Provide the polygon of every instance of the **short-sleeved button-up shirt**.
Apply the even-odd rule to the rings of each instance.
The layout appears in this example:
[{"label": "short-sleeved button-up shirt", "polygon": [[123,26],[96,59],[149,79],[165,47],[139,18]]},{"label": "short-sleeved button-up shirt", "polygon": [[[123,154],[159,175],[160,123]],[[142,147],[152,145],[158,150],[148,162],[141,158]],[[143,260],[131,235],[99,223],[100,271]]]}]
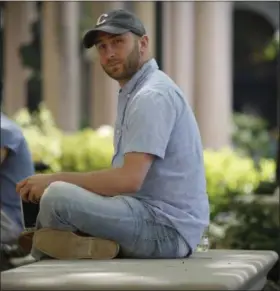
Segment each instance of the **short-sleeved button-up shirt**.
[{"label": "short-sleeved button-up shirt", "polygon": [[115,152],[112,163],[113,167],[118,167],[122,166],[125,154],[131,152],[140,152],[152,154],[156,157],[149,170],[140,190],[132,195],[153,211],[158,222],[176,229],[184,238],[193,252],[200,239],[202,234],[209,221],[209,206],[204,169],[203,152],[199,130],[193,113],[183,93],[175,83],[163,72],[158,69],[156,60],[152,59],[145,63],[142,67],[124,87],[120,90],[118,100],[118,110],[114,133],[114,144]]}]

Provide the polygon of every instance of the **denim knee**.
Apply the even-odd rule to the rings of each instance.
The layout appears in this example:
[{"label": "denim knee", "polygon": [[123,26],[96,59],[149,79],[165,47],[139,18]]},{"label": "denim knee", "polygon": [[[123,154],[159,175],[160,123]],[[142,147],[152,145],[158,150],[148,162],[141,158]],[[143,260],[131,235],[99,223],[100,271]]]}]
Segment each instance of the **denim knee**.
[{"label": "denim knee", "polygon": [[67,200],[67,192],[69,192],[69,188],[70,184],[63,182],[58,181],[50,184],[48,188],[45,191],[41,198],[40,203],[40,209],[39,216],[40,224],[44,227],[48,227],[55,226],[52,224],[57,224],[56,221],[58,217],[62,212],[66,210],[67,202],[69,202],[69,197]]},{"label": "denim knee", "polygon": [[40,203],[40,208],[43,208],[56,205],[57,204],[62,202],[62,204],[67,197],[66,195],[69,187],[69,184],[64,182],[57,181],[52,183],[51,183],[45,191],[41,198]]}]

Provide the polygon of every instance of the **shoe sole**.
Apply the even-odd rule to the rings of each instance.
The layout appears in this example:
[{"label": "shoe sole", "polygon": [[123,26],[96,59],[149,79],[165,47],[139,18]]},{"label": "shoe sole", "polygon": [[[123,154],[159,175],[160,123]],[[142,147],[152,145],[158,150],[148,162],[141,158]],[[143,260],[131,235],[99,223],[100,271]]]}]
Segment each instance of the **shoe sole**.
[{"label": "shoe sole", "polygon": [[47,228],[42,229],[38,230],[34,233],[33,242],[34,247],[40,251],[53,258],[58,259],[64,260],[87,259],[112,259],[116,257],[119,251],[119,245],[113,241],[92,237],[79,236],[72,232],[68,231],[64,231],[51,229]]}]

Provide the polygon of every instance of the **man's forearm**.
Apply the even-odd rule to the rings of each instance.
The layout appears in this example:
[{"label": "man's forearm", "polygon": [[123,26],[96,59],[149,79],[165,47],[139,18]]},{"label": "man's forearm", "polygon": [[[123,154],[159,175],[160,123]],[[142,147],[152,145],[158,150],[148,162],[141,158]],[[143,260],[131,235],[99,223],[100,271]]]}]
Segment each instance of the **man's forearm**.
[{"label": "man's forearm", "polygon": [[117,169],[112,169],[100,171],[83,173],[60,173],[54,174],[55,181],[62,181],[74,184],[80,187],[95,193],[105,196],[115,196],[120,194],[131,193],[135,192],[136,190],[133,183],[133,177],[129,177],[122,168],[115,168]]}]

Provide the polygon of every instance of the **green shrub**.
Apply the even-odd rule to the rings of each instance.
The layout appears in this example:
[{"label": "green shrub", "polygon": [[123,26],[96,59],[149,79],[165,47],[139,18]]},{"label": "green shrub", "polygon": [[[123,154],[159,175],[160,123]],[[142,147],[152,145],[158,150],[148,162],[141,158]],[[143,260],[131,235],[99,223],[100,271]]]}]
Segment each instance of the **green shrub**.
[{"label": "green shrub", "polygon": [[276,164],[275,160],[269,159],[260,159],[258,171],[259,177],[259,184],[257,188],[256,188],[254,192],[255,194],[270,195],[274,193],[276,189],[277,185],[276,176]]},{"label": "green shrub", "polygon": [[81,131],[72,135],[66,136],[63,137],[62,146],[62,154],[60,160],[61,169],[64,171],[74,171],[81,172],[106,169],[110,167],[113,154],[113,142],[111,136],[103,137],[98,131],[94,131],[91,129],[85,129]]},{"label": "green shrub", "polygon": [[207,181],[207,189],[210,201],[211,211],[211,217],[212,219],[222,212],[226,212],[230,210],[232,201],[238,196],[243,196],[252,193],[259,185],[261,181],[270,181],[274,178],[275,170],[275,162],[268,160],[262,160],[259,166],[260,168],[256,170],[253,160],[248,157],[240,155],[232,150],[227,148],[218,151],[206,150],[204,153],[206,177]]},{"label": "green shrub", "polygon": [[21,110],[14,116],[14,120],[21,126],[24,135],[27,141],[31,151],[32,157],[34,162],[42,162],[50,167],[50,172],[56,172],[61,170],[61,166],[59,161],[62,154],[62,150],[61,146],[62,140],[63,135],[61,131],[57,128],[50,112],[42,105],[39,115],[35,114],[31,116],[25,108]]},{"label": "green shrub", "polygon": [[20,110],[14,117],[15,121],[22,127],[24,135],[29,145],[34,162],[42,162],[50,167],[50,172],[67,171],[76,171],[78,172],[100,170],[110,167],[113,151],[113,145],[112,134],[105,129],[105,134],[103,133],[104,129],[102,128],[99,130],[95,131],[91,129],[84,129],[74,134],[66,135],[57,128],[53,119],[49,111],[42,104],[39,115],[30,115],[26,109]]},{"label": "green shrub", "polygon": [[51,113],[42,102],[39,109],[39,112],[37,113],[30,114],[26,108],[24,108],[18,111],[13,118],[17,124],[19,124],[20,127],[24,129],[29,128],[35,128],[41,132],[41,133],[50,137],[54,134],[61,131],[57,128],[57,127]]},{"label": "green shrub", "polygon": [[267,124],[265,120],[259,117],[252,115],[239,113],[235,113],[233,116],[234,129],[232,135],[232,141],[237,150],[243,154],[245,154],[257,160],[261,157],[266,157],[270,156],[270,138],[269,133],[267,129]]}]

